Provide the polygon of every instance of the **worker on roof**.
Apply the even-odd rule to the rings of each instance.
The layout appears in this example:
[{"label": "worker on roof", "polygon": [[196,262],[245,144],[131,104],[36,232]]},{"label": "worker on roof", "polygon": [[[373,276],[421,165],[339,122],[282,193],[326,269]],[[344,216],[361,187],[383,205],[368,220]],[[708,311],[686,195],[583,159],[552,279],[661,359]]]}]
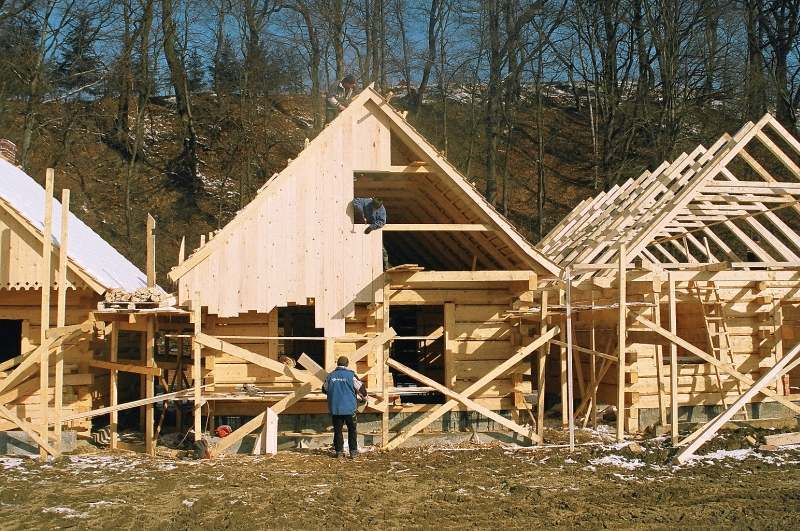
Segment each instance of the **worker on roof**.
[{"label": "worker on roof", "polygon": [[324,126],[328,124],[342,112],[349,104],[354,95],[354,91],[356,84],[356,78],[351,74],[347,74],[342,79],[331,86],[326,94],[326,113]]},{"label": "worker on roof", "polygon": [[343,425],[347,424],[348,434],[348,444],[349,454],[352,459],[358,455],[357,432],[357,420],[356,415],[358,396],[365,400],[367,395],[366,388],[353,371],[347,368],[349,361],[348,356],[339,356],[336,369],[327,375],[321,390],[327,395],[328,408],[331,415],[334,431],[334,447],[337,459],[344,456],[343,439]]},{"label": "worker on roof", "polygon": [[353,202],[355,221],[359,220],[363,223],[369,224],[365,231],[365,235],[386,225],[386,210],[383,205],[383,201],[379,198],[354,198]]}]

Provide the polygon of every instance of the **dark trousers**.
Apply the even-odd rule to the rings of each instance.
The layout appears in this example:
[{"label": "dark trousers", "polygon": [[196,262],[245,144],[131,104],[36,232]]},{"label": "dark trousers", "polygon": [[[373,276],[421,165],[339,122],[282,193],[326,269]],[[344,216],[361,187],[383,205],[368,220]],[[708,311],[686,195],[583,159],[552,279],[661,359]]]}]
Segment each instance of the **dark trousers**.
[{"label": "dark trousers", "polygon": [[337,107],[332,107],[326,104],[326,115],[324,125],[326,125],[335,119],[341,112]]},{"label": "dark trousers", "polygon": [[357,442],[356,413],[351,414],[353,415],[332,415],[333,426],[334,430],[334,448],[337,453],[343,452],[343,425],[346,424],[348,432],[348,443],[350,452],[357,451],[358,447]]}]

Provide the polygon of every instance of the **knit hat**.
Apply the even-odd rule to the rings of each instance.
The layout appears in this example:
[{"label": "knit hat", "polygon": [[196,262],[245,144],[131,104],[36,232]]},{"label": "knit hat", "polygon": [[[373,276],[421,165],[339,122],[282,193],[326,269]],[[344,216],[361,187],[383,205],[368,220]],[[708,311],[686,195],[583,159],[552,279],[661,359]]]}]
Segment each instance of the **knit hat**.
[{"label": "knit hat", "polygon": [[356,80],[355,78],[352,74],[348,74],[342,79],[341,83],[344,85],[348,85],[355,84]]},{"label": "knit hat", "polygon": [[337,361],[337,366],[341,366],[346,367],[349,363],[349,358],[346,356],[340,356]]},{"label": "knit hat", "polygon": [[372,203],[373,208],[376,209],[382,206],[383,202],[381,199],[376,197],[377,198],[373,198]]}]

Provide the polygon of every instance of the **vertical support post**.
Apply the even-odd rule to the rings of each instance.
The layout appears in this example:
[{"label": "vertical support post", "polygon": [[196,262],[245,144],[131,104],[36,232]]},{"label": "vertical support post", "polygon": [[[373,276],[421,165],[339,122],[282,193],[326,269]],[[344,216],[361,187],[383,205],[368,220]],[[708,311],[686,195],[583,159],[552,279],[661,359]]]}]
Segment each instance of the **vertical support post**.
[{"label": "vertical support post", "polygon": [[183,236],[180,243],[178,259],[178,265],[181,265],[185,260],[185,246],[186,238],[187,237]]},{"label": "vertical support post", "polygon": [[567,392],[568,412],[570,451],[574,451],[575,438],[574,427],[574,400],[573,377],[572,318],[571,311],[571,272],[569,266],[565,270],[565,279],[566,285],[565,289],[566,297],[566,324],[567,346]]},{"label": "vertical support post", "polygon": [[[180,336],[177,340],[177,350],[176,373],[175,377],[176,385],[175,391],[179,391],[183,389],[184,371],[183,359],[184,345],[184,338]],[[179,432],[183,430],[183,415],[182,400],[176,404],[177,408],[176,423],[176,428]]]},{"label": "vertical support post", "polygon": [[[537,433],[542,441],[543,439],[545,399],[545,391],[546,369],[547,354],[549,349],[549,342],[543,345],[538,349],[537,374],[538,391],[537,418]],[[540,335],[544,335],[548,331],[547,321],[548,291],[542,291],[540,298],[541,305],[540,316]]]},{"label": "vertical support post", "polygon": [[[661,426],[667,425],[667,416],[665,394],[664,390],[663,359],[663,346],[658,343],[655,347],[655,352],[654,356],[656,368],[658,396],[658,402]],[[653,291],[654,304],[653,311],[653,321],[657,326],[661,327],[660,293]]]},{"label": "vertical support post", "polygon": [[[670,344],[670,377],[671,441],[673,445],[678,444],[678,399],[677,386],[678,376],[677,353],[677,345],[671,341]],[[668,276],[669,308],[670,332],[675,335],[677,334],[676,293],[673,272],[669,271]]]},{"label": "vertical support post", "polygon": [[619,352],[618,373],[617,419],[616,439],[620,442],[624,440],[625,424],[626,416],[625,409],[626,339],[626,321],[627,317],[626,294],[626,285],[627,281],[626,272],[627,257],[626,254],[626,246],[622,244],[619,250],[619,269],[618,273],[619,283],[619,300],[618,333]]},{"label": "vertical support post", "polygon": [[[145,452],[155,457],[155,445],[154,430],[155,426],[154,409],[154,403],[145,404]],[[146,351],[145,366],[150,367],[155,367],[155,314],[150,314],[148,318],[146,336]],[[145,375],[146,380],[145,391],[146,398],[151,398],[155,396],[154,375]]]},{"label": "vertical support post", "polygon": [[[596,356],[591,354],[590,359],[590,364],[591,378],[590,382],[591,394],[591,411],[592,427],[595,431],[597,428],[597,385]],[[595,293],[593,288],[590,294],[590,300],[592,311],[592,317],[589,324],[590,328],[590,349],[597,352],[596,343],[596,333],[594,315]]]},{"label": "vertical support post", "polygon": [[[568,428],[569,422],[568,389],[567,380],[567,374],[568,370],[567,363],[567,348],[564,346],[559,346],[559,352],[560,372],[559,370],[561,406],[562,428]],[[567,338],[566,339],[567,332],[566,327],[561,327],[559,334],[559,339],[562,345],[566,344]],[[559,288],[559,304],[565,303],[565,290],[563,286]]]},{"label": "vertical support post", "polygon": [[[110,347],[110,361],[115,364],[118,360],[119,338],[119,330],[116,321],[110,323],[111,330]],[[118,412],[114,410],[110,414],[110,449],[117,449],[118,444]],[[110,407],[118,405],[118,371],[115,369],[110,369]]]},{"label": "vertical support post", "polygon": [[[69,189],[63,189],[61,203],[61,228],[59,252],[58,279],[57,284],[58,288],[57,309],[57,327],[63,327],[66,323],[66,298],[68,257],[67,252],[68,228],[70,193]],[[61,422],[63,402],[64,372],[64,355],[65,347],[63,343],[59,348],[56,356],[54,394],[54,424],[55,448],[60,455],[62,429]]]},{"label": "vertical support post", "polygon": [[[774,348],[776,365],[784,356],[783,350],[782,331],[783,320],[782,313],[782,309],[780,300],[776,300],[773,313],[773,316],[775,344]],[[788,385],[784,386],[784,377],[789,378],[788,371],[785,376],[777,378],[776,387],[776,393],[781,396],[788,395],[789,393]],[[746,411],[746,405],[744,410]]]},{"label": "vertical support post", "polygon": [[[45,215],[44,220],[42,257],[43,261],[40,283],[42,291],[40,345],[46,341],[46,335],[50,325],[50,295],[52,280],[52,209],[54,172],[52,168],[47,168],[46,173]],[[43,349],[40,359],[40,437],[47,442],[48,432],[48,421],[49,353],[48,349]],[[44,448],[40,447],[40,458],[46,458],[47,454]]]},{"label": "vertical support post", "polygon": [[146,251],[146,263],[147,287],[152,288],[156,286],[155,237],[155,227],[156,223],[154,218],[149,213],[147,216],[147,220]]},{"label": "vertical support post", "polygon": [[457,374],[454,357],[457,350],[455,339],[455,325],[456,321],[455,314],[455,303],[451,302],[444,303],[443,311],[444,331],[444,384],[449,389],[455,389]]},{"label": "vertical support post", "polygon": [[336,365],[335,354],[336,347],[336,343],[334,339],[324,339],[324,363],[326,372],[331,372],[335,369]]},{"label": "vertical support post", "polygon": [[[381,374],[380,383],[383,403],[387,406],[381,415],[381,435],[382,447],[389,441],[389,412],[388,408],[389,396],[389,368],[386,362],[390,354],[388,347],[381,347],[378,351],[379,356],[378,369],[380,376]],[[390,286],[389,277],[384,274],[383,298],[383,302],[380,308],[378,327],[379,333],[387,331],[389,327],[390,307]]]},{"label": "vertical support post", "polygon": [[202,326],[201,299],[200,291],[196,291],[194,296],[193,305],[194,334],[193,341],[193,366],[194,406],[193,410],[194,418],[194,440],[198,441],[202,439],[202,424],[201,420],[202,406],[201,398],[202,376],[202,347],[196,340],[196,336],[201,333]]}]

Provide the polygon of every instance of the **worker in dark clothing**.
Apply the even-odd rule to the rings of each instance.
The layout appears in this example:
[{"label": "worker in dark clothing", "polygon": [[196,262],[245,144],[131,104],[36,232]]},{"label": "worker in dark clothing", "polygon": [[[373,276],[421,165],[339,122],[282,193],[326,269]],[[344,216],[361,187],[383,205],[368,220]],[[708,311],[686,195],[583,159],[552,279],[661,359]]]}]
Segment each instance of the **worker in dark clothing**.
[{"label": "worker in dark clothing", "polygon": [[328,408],[332,418],[334,433],[334,447],[337,459],[344,456],[343,443],[343,425],[347,424],[349,454],[352,459],[358,455],[356,416],[357,403],[359,395],[365,401],[367,395],[365,387],[352,370],[348,369],[349,359],[345,356],[340,356],[337,361],[337,368],[328,375],[321,389],[327,396]]},{"label": "worker in dark clothing", "polygon": [[342,112],[349,104],[354,94],[354,90],[356,85],[356,81],[354,75],[348,74],[339,81],[331,86],[326,94],[326,113],[324,126],[328,124]]},{"label": "worker in dark clothing", "polygon": [[[375,230],[379,229],[386,224],[386,210],[381,199],[377,198],[354,198],[353,202],[354,212],[354,221],[365,223],[370,224],[365,230],[365,234],[368,234]],[[384,246],[383,253],[384,270],[389,269],[388,255]]]},{"label": "worker in dark clothing", "polygon": [[386,210],[380,198],[354,198],[353,203],[355,220],[364,223],[370,224],[364,232],[367,234],[382,227],[386,224]]},{"label": "worker in dark clothing", "polygon": [[[761,261],[760,259],[752,249],[748,249],[746,255],[746,262],[757,262]],[[755,235],[751,238],[755,245],[760,246],[761,240],[760,235]]]}]

